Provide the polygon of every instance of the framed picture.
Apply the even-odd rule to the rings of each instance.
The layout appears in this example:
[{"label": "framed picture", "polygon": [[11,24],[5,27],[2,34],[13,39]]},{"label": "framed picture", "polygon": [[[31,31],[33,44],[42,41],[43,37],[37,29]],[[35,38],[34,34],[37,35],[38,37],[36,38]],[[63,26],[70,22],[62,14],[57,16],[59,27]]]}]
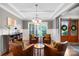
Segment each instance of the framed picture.
[{"label": "framed picture", "polygon": [[12,18],[8,17],[8,25],[13,26],[17,25],[16,24],[16,20]]}]

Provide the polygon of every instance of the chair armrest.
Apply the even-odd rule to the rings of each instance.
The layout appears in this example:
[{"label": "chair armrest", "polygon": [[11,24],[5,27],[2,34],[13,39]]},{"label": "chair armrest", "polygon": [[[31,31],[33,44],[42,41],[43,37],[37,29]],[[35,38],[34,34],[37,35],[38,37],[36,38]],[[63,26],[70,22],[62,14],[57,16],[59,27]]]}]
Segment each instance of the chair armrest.
[{"label": "chair armrest", "polygon": [[34,44],[30,44],[27,48],[23,49],[23,55],[26,56],[33,56],[33,48]]},{"label": "chair armrest", "polygon": [[35,45],[33,44],[31,44],[29,45],[23,49],[23,51],[28,49],[32,47],[33,46]]},{"label": "chair armrest", "polygon": [[48,44],[45,44],[45,51],[44,52],[46,56],[57,56],[61,55],[61,52],[57,50],[59,49],[55,48]]},{"label": "chair armrest", "polygon": [[45,48],[46,47],[55,51],[59,51],[57,50],[59,49],[55,48],[49,44],[45,44]]}]

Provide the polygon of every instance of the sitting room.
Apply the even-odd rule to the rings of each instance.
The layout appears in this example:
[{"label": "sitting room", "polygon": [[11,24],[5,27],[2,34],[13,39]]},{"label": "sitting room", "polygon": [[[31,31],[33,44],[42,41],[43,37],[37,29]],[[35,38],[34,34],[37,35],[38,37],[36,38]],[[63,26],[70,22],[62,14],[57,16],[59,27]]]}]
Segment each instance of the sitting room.
[{"label": "sitting room", "polygon": [[78,28],[79,22],[79,17],[77,12],[79,12],[79,4],[77,3],[72,3],[74,4],[70,3],[0,3],[0,56],[79,56],[79,26]]}]

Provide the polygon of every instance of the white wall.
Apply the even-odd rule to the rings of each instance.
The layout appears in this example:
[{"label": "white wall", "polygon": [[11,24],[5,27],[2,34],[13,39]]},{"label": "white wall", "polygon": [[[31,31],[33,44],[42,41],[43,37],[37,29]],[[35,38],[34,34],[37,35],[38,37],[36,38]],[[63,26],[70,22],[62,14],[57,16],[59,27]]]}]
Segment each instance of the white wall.
[{"label": "white wall", "polygon": [[23,29],[23,40],[29,40],[29,33],[28,29]]},{"label": "white wall", "polygon": [[1,34],[0,37],[0,56],[2,54],[4,49],[3,48],[3,42]]},{"label": "white wall", "polygon": [[16,19],[16,26],[19,28],[17,29],[22,29],[22,20],[18,19]]},{"label": "white wall", "polygon": [[[4,42],[3,44],[3,39],[2,35],[6,35],[10,33],[8,32],[9,30],[4,26],[8,24],[7,23],[8,17],[10,17],[16,20],[16,26],[20,28],[18,29],[22,28],[22,21],[18,18],[7,12],[0,8],[0,55],[6,52],[7,51],[4,46],[5,44]],[[5,40],[4,39],[4,41],[5,41]]]},{"label": "white wall", "polygon": [[59,32],[58,34],[58,29],[48,29],[47,33],[48,31],[48,34],[51,34],[51,39],[55,41],[60,41],[59,37],[60,38]]},{"label": "white wall", "polygon": [[[56,24],[56,19],[54,20],[53,21],[53,29],[51,30],[52,32],[52,37],[53,39],[51,40],[60,41],[60,28],[61,27],[57,28],[56,27],[57,24],[61,25],[59,23],[60,23],[60,20],[59,22],[58,24],[57,22]],[[58,20],[59,19],[57,19],[57,20]]]},{"label": "white wall", "polygon": [[53,31],[53,40],[58,41],[60,41],[60,36],[59,31],[60,30],[56,29],[51,30]]}]

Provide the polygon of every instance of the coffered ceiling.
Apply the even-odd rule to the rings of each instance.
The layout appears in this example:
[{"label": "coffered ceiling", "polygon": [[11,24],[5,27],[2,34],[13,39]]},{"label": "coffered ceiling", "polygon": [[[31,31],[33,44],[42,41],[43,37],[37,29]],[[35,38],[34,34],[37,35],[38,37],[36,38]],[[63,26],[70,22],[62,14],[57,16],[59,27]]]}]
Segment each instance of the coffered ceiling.
[{"label": "coffered ceiling", "polygon": [[[54,19],[59,16],[64,12],[66,11],[74,5],[76,4],[68,3],[37,3],[38,4],[37,11],[38,17],[43,20],[50,20]],[[36,13],[36,9],[35,5],[36,3],[0,3],[0,7],[15,15],[17,16],[23,20],[31,20],[35,17]]]},{"label": "coffered ceiling", "polygon": [[[62,4],[58,3],[53,4],[55,3],[51,4],[50,3],[44,4],[40,3],[39,5],[38,3],[37,12],[38,17],[45,20],[50,19],[50,17],[52,14],[53,13],[54,13],[57,8]],[[30,3],[26,4],[20,3],[22,4],[11,4],[20,11],[23,15],[25,19],[33,19],[35,17],[36,13],[36,8],[34,3],[28,4]]]}]

